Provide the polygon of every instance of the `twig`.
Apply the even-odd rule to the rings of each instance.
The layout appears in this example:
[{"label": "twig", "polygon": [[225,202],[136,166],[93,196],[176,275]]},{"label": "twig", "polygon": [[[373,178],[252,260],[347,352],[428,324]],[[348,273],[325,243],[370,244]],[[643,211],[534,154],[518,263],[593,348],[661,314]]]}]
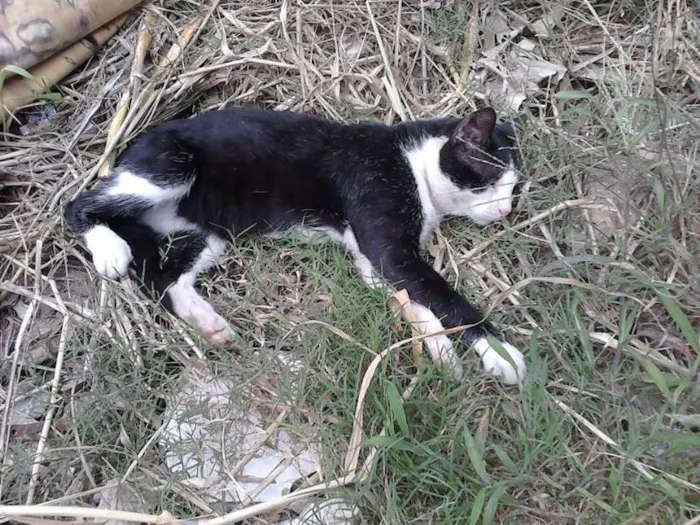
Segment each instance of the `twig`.
[{"label": "twig", "polygon": [[[573,419],[581,423],[592,433],[608,445],[616,449],[617,453],[628,461],[649,481],[655,481],[655,477],[649,470],[650,467],[637,460],[628,457],[626,453],[621,449],[620,445],[611,438],[595,425],[566,404],[555,397],[550,395],[550,397],[561,410]],[[663,471],[659,471],[664,476],[700,494],[700,487],[694,484]]]},{"label": "twig", "polygon": [[[0,447],[2,447],[2,461],[4,467],[7,459],[6,453],[9,441],[9,420],[14,394],[15,384],[17,380],[17,371],[23,340],[35,311],[38,300],[32,300],[24,315],[18,334],[15,340],[13,358],[9,375],[9,383],[6,390],[7,394],[0,429]],[[2,501],[3,488],[3,483],[4,477],[0,477],[0,501]]]},{"label": "twig", "polygon": [[489,239],[481,243],[475,247],[465,252],[462,256],[466,259],[470,259],[476,254],[484,250],[490,246],[499,238],[512,231],[518,231],[534,224],[563,210],[579,207],[600,207],[600,205],[595,203],[589,199],[572,199],[560,203],[528,219],[510,227],[502,230],[496,233]]},{"label": "twig", "polygon": [[[107,144],[113,142],[115,136],[122,125],[127,114],[133,94],[138,88],[145,58],[149,47],[152,40],[152,36],[155,23],[155,14],[149,11],[146,14],[142,22],[142,26],[136,46],[130,74],[129,83],[123,93],[116,112],[113,116],[107,136]],[[98,170],[98,177],[106,177],[112,169],[115,158],[115,152],[111,151]]]},{"label": "twig", "polygon": [[60,336],[55,368],[54,375],[51,385],[50,405],[45,417],[38,443],[31,474],[26,501],[27,506],[32,503],[36,486],[39,478],[39,470],[44,457],[44,451],[52,421],[60,399],[59,391],[60,381],[66,346],[69,315],[64,315]]}]

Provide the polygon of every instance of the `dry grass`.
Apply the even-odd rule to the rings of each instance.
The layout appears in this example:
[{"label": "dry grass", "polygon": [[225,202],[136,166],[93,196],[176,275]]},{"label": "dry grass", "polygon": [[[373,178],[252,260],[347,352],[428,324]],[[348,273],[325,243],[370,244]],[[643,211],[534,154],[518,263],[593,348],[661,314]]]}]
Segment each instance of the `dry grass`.
[{"label": "dry grass", "polygon": [[[235,377],[243,403],[262,412],[271,435],[280,427],[318,436],[323,446],[323,470],[309,484],[339,480],[340,492],[323,484],[315,490],[351,499],[369,523],[696,523],[700,512],[699,462],[700,188],[697,163],[700,144],[700,24],[689,0],[593,4],[589,2],[371,2],[165,1],[146,7],[82,69],[60,84],[61,102],[41,102],[19,114],[5,133],[0,154],[0,383],[2,471],[0,502],[32,505],[33,515],[60,516],[35,505],[48,502],[81,506],[62,515],[118,516],[88,510],[105,490],[120,481],[139,496],[119,508],[162,518],[222,515],[239,507],[210,500],[165,468],[159,443],[164,408],[182,370],[205,358],[220,376]],[[131,281],[100,281],[61,217],[62,205],[106,169],[116,153],[153,122],[237,104],[304,111],[338,120],[372,119],[387,122],[467,113],[486,102],[511,113],[519,93],[526,98],[519,111],[530,116],[521,139],[524,182],[517,211],[509,222],[481,230],[457,221],[444,226],[430,249],[436,269],[490,310],[526,352],[533,375],[519,391],[506,390],[482,375],[471,357],[469,378],[457,388],[444,382],[437,370],[419,368],[398,346],[411,333],[396,325],[385,297],[364,289],[339,248],[288,241],[248,240],[235,247],[222,270],[202,283],[219,310],[241,327],[246,343],[234,354],[213,349],[139,295]],[[293,381],[275,357],[279,350],[293,350],[305,368]],[[245,511],[250,523],[264,523],[257,508]],[[47,114],[50,107],[57,113],[37,124],[30,117]],[[290,509],[291,495],[277,506]]]}]

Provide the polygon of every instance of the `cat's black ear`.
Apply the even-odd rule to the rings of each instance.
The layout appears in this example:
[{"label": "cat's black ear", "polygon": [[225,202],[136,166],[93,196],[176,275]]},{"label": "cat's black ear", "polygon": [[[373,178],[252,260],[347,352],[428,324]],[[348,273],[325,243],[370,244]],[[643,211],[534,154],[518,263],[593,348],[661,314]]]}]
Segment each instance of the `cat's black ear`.
[{"label": "cat's black ear", "polygon": [[526,122],[526,116],[522,115],[518,117],[509,121],[507,121],[496,126],[497,131],[507,138],[511,141],[514,141],[516,138],[516,134],[522,133],[524,127]]},{"label": "cat's black ear", "polygon": [[467,146],[481,149],[487,147],[495,126],[497,116],[495,110],[489,107],[478,110],[459,123],[454,132],[452,138],[456,145],[462,144]]}]

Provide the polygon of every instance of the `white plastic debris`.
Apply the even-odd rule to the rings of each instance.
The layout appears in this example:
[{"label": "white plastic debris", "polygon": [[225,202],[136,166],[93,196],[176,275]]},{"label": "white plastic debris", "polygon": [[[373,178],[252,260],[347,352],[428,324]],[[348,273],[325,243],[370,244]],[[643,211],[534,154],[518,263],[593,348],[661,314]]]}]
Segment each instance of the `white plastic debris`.
[{"label": "white plastic debris", "polygon": [[254,407],[243,407],[240,384],[237,390],[231,380],[216,378],[200,370],[188,369],[183,376],[185,386],[171,400],[167,423],[160,442],[166,447],[166,463],[171,472],[183,474],[185,483],[197,488],[205,500],[235,502],[246,504],[268,501],[280,497],[288,491],[296,480],[307,477],[320,469],[320,454],[315,443],[303,443],[283,429],[268,435],[260,411]]},{"label": "white plastic debris", "polygon": [[[168,468],[205,501],[233,503],[240,507],[275,500],[290,492],[293,485],[321,471],[321,455],[317,437],[312,427],[308,427],[309,435],[300,435],[271,424],[279,414],[268,409],[276,403],[260,402],[252,394],[255,388],[250,383],[228,377],[218,377],[203,364],[186,368],[182,375],[179,390],[168,399],[165,415],[166,423],[159,441],[165,452],[165,461]],[[350,524],[359,511],[342,500],[316,500],[294,508],[300,515],[285,523],[299,525],[303,523],[337,525]],[[280,354],[280,364],[294,373],[299,372],[304,365],[289,355]]]},{"label": "white plastic debris", "polygon": [[[148,507],[144,499],[129,482],[114,479],[109,481],[103,489],[96,494],[96,499],[99,500],[98,508],[122,511],[148,513]],[[131,522],[115,519],[109,519],[103,525],[129,525]]]}]

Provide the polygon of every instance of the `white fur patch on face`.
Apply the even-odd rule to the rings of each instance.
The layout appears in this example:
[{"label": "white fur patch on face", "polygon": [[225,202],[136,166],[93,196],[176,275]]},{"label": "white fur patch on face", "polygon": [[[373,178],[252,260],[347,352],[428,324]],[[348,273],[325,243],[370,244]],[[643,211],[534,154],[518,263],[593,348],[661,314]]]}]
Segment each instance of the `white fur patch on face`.
[{"label": "white fur patch on face", "polygon": [[509,385],[513,385],[517,384],[519,380],[525,377],[527,370],[523,354],[512,345],[506,342],[501,342],[501,346],[505,349],[515,366],[510,363],[503,357],[492,347],[487,338],[480,338],[475,342],[473,346],[475,350],[481,357],[484,369],[488,373],[498,378],[504,383]]},{"label": "white fur patch on face", "polygon": [[[455,351],[451,340],[445,335],[438,335],[423,339],[433,362],[439,365],[444,366],[449,370],[454,380],[458,381],[462,379],[463,375],[463,370],[461,362]],[[423,334],[428,334],[439,333],[445,329],[439,319],[435,316],[431,310],[415,302],[411,302],[411,306],[418,320],[416,328]]]},{"label": "white fur patch on face", "polygon": [[97,272],[104,277],[115,279],[124,275],[127,273],[129,264],[132,260],[132,253],[128,243],[107,226],[101,225],[94,226],[84,234],[84,241],[87,248],[90,252]]},{"label": "white fur patch on face", "polygon": [[503,171],[500,177],[493,186],[488,187],[485,191],[477,193],[469,192],[471,195],[470,208],[464,214],[479,225],[483,225],[503,219],[512,211],[513,191],[518,181],[517,171],[512,167]]},{"label": "white fur patch on face", "polygon": [[422,240],[434,229],[445,216],[467,216],[480,226],[503,219],[511,212],[514,188],[518,181],[517,171],[511,166],[503,171],[498,181],[482,191],[477,192],[457,186],[440,168],[440,151],[448,141],[448,137],[430,137],[410,149],[405,150],[404,154],[408,160],[417,185],[424,218],[424,226],[421,235]]}]

